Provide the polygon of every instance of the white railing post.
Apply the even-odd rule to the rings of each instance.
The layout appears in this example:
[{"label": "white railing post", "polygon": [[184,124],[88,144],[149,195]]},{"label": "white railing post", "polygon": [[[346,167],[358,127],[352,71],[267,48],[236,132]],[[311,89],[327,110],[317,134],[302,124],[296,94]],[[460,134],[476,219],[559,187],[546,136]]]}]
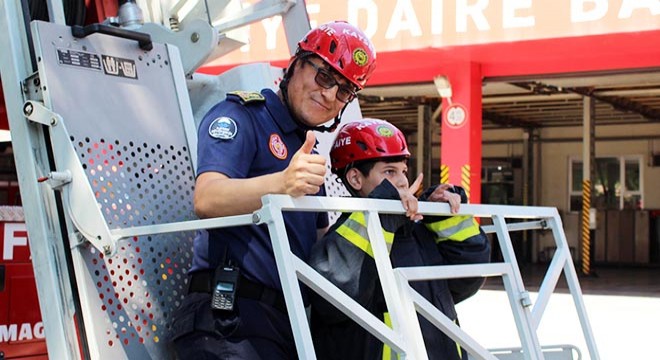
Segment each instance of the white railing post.
[{"label": "white railing post", "polygon": [[266,196],[263,199],[263,207],[254,213],[254,222],[257,224],[267,224],[271,238],[275,258],[281,282],[285,300],[297,348],[299,358],[312,360],[316,358],[302,297],[294,262],[291,260],[294,255],[292,254],[285,227],[283,217],[282,208],[277,205],[272,203],[270,197]]},{"label": "white railing post", "polygon": [[368,235],[374,255],[375,262],[385,299],[392,323],[393,329],[398,333],[408,335],[404,337],[407,349],[406,358],[419,359],[428,359],[420,327],[416,313],[409,295],[407,297],[407,283],[404,287],[397,280],[394,274],[387,247],[383,236],[381,224],[377,211],[367,211],[366,214]]},{"label": "white railing post", "polygon": [[588,317],[581,289],[567,243],[566,237],[562,225],[561,220],[558,215],[550,220],[550,224],[558,249],[561,245],[568,254],[563,267],[567,283],[577,311],[578,316],[583,332],[590,356],[592,360],[600,360],[599,354],[595,344],[595,338]]},{"label": "white railing post", "polygon": [[492,219],[496,229],[497,236],[504,259],[506,263],[510,264],[513,276],[507,275],[503,275],[503,280],[506,287],[511,308],[514,316],[522,346],[525,351],[526,358],[530,360],[544,359],[533,322],[532,315],[530,309],[532,304],[528,293],[525,289],[515,255],[504,217],[495,214]]}]

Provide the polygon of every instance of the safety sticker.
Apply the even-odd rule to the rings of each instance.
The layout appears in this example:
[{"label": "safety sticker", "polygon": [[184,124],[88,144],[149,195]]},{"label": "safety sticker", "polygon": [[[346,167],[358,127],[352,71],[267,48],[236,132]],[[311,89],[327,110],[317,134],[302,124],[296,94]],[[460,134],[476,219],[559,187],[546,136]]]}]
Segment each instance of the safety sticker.
[{"label": "safety sticker", "polygon": [[381,136],[385,137],[389,137],[393,136],[394,133],[391,127],[384,125],[382,125],[377,127],[377,131]]},{"label": "safety sticker", "polygon": [[286,146],[278,134],[271,134],[269,142],[269,148],[272,154],[278,159],[283,160],[287,158],[288,151]]},{"label": "safety sticker", "polygon": [[353,55],[353,60],[358,66],[362,66],[366,65],[369,59],[367,54],[365,50],[361,48],[358,48],[354,50]]},{"label": "safety sticker", "polygon": [[213,121],[209,127],[209,135],[215,138],[224,140],[228,140],[232,139],[236,136],[237,132],[237,125],[234,120],[228,117],[218,117]]}]

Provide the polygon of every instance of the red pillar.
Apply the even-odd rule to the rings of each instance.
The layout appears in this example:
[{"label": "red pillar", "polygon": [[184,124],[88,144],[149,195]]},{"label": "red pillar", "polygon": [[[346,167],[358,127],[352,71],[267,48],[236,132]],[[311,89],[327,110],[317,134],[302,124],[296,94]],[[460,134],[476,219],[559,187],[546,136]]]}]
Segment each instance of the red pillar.
[{"label": "red pillar", "polygon": [[480,203],[481,191],[482,124],[482,86],[480,65],[476,63],[464,62],[444,69],[442,74],[448,77],[453,93],[451,99],[443,99],[442,123],[441,128],[441,183],[450,183],[462,186],[466,191],[471,204]]}]

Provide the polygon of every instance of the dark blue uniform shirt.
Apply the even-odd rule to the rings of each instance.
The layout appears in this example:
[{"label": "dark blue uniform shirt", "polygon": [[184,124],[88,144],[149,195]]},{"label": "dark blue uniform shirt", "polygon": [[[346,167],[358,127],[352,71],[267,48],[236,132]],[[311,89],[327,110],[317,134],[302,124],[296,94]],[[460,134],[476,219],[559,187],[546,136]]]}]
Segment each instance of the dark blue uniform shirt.
[{"label": "dark blue uniform shirt", "polygon": [[[220,172],[231,178],[250,178],[282,171],[287,167],[292,157],[304,142],[304,131],[299,127],[277,95],[268,88],[261,92],[265,99],[250,100],[256,96],[238,96],[230,93],[226,100],[215,105],[205,116],[198,131],[198,175],[207,172]],[[235,264],[247,278],[275,289],[281,288],[267,225],[250,225],[239,227],[217,229],[200,232],[194,242],[194,256],[191,271],[215,268],[225,256]],[[328,226],[327,213],[299,212],[287,212],[283,214],[292,252],[307,262],[313,244],[317,237],[317,229]],[[326,195],[323,187],[318,195]]]}]

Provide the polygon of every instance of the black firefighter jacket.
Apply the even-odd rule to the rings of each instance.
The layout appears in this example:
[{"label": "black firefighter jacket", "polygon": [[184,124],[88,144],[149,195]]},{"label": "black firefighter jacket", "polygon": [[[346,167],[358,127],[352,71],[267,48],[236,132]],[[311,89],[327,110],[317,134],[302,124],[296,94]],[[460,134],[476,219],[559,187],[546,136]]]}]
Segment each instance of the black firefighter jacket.
[{"label": "black firefighter jacket", "polygon": [[[490,260],[490,246],[487,238],[472,217],[452,216],[448,217],[426,216],[422,223],[414,223],[402,215],[381,214],[380,219],[386,241],[390,246],[390,258],[394,267],[433,265],[485,263]],[[312,249],[310,265],[373,314],[387,323],[388,319],[387,310],[366,230],[363,212],[343,214],[320,241]],[[396,358],[395,354],[384,344],[313,291],[311,326],[317,357],[321,359],[357,359],[362,360]],[[455,304],[475,294],[484,282],[482,278],[457,279],[411,282],[411,286],[457,324]],[[428,354],[430,359],[445,360],[467,359],[467,353],[452,340],[424,318],[419,316],[420,324]],[[399,199],[398,192],[389,181],[385,180],[369,195],[370,198],[389,199]],[[462,188],[456,187],[456,191],[462,196],[463,202],[468,201]],[[423,201],[435,188],[430,188],[419,199]]]}]

